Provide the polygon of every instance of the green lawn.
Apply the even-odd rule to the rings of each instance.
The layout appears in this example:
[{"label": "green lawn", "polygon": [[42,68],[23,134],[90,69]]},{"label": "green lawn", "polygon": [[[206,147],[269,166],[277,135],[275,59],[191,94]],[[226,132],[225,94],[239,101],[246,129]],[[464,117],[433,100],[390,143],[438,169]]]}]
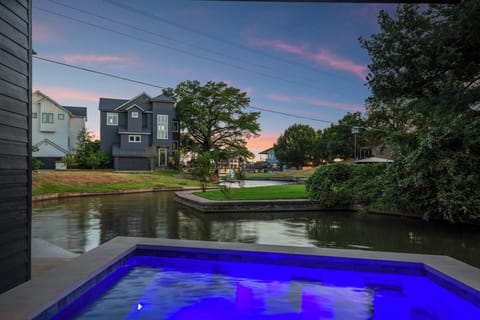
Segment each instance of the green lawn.
[{"label": "green lawn", "polygon": [[213,190],[205,192],[195,192],[192,194],[211,200],[266,200],[289,199],[306,199],[305,189],[305,185],[301,184],[290,184],[286,185],[282,185],[258,187],[238,188],[233,188],[228,192],[231,199],[226,199],[221,190]]},{"label": "green lawn", "polygon": [[160,171],[143,173],[119,173],[103,170],[69,170],[65,171],[40,171],[33,174],[32,191],[32,195],[41,195],[54,193],[75,192],[105,192],[109,191],[161,187],[200,187],[199,182],[178,177],[172,172],[164,172]]}]

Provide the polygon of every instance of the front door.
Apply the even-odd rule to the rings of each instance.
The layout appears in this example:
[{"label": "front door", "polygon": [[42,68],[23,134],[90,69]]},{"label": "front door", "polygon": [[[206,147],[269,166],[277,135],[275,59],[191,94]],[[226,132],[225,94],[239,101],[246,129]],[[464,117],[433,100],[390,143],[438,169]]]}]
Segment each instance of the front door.
[{"label": "front door", "polygon": [[167,167],[168,161],[168,148],[159,148],[158,151],[158,166],[161,167]]}]

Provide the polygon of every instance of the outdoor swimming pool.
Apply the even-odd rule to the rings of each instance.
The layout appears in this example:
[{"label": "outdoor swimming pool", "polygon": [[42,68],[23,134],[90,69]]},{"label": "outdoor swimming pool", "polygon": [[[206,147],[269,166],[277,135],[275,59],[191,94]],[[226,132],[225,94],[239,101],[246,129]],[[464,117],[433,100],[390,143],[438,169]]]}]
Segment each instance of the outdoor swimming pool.
[{"label": "outdoor swimming pool", "polygon": [[[295,261],[284,261],[292,265],[280,265],[181,258],[142,256],[134,256],[83,297],[59,314],[53,319],[245,319],[389,319],[419,319],[480,319],[480,309],[445,289],[423,275],[413,267],[404,269],[405,274],[341,270],[348,266],[348,261],[340,262],[346,264],[337,270],[321,268],[294,266]],[[287,257],[272,255],[271,260],[283,259]]]},{"label": "outdoor swimming pool", "polygon": [[118,237],[50,272],[8,292],[0,297],[0,318],[17,319],[213,319],[412,319],[419,320],[480,319],[480,270],[445,256],[392,253],[383,252],[216,242],[143,238]]}]

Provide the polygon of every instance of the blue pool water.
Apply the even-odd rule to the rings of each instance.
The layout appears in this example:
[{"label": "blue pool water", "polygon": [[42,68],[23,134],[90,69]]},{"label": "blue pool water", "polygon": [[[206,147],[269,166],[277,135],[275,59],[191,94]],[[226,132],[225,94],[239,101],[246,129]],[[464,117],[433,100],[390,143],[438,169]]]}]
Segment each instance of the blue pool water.
[{"label": "blue pool water", "polygon": [[410,319],[415,320],[480,319],[480,308],[464,300],[425,277],[414,272],[402,274],[327,269],[286,265],[273,265],[261,263],[231,262],[183,258],[134,256],[81,298],[57,315],[54,319],[197,319],[201,320],[216,319],[364,319],[380,320]]}]

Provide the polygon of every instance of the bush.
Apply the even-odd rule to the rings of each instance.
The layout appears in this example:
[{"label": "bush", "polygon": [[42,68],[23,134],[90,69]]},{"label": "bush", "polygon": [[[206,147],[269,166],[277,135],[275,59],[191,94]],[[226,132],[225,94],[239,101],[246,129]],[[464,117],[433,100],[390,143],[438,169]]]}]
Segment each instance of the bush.
[{"label": "bush", "polygon": [[351,205],[353,198],[353,194],[348,183],[347,182],[353,177],[353,165],[343,164],[333,164],[319,167],[315,173],[306,180],[306,187],[307,197],[313,201],[319,201],[325,208],[329,208],[341,205]]}]

